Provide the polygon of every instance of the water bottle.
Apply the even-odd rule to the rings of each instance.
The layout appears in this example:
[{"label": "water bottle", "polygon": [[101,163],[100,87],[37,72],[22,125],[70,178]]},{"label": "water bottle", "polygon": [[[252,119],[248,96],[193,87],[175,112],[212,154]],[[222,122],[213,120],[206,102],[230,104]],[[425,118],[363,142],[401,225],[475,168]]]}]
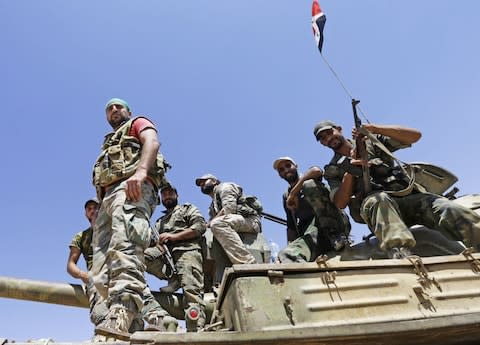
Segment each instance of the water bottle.
[{"label": "water bottle", "polygon": [[277,255],[278,257],[279,248],[278,244],[270,240],[269,243],[270,247],[270,251],[271,255],[270,260],[272,263],[276,261]]}]

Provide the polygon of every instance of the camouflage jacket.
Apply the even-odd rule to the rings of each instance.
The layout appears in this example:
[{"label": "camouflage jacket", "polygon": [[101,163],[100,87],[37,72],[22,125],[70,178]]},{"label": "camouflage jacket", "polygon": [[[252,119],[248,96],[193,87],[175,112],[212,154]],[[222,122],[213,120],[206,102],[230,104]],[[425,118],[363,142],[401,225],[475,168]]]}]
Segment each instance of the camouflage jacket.
[{"label": "camouflage jacket", "polygon": [[209,208],[209,215],[211,220],[223,209],[225,215],[232,214],[239,214],[245,217],[260,217],[257,211],[256,211],[246,204],[246,199],[240,186],[234,183],[228,182],[223,182],[217,185],[216,185],[213,191],[213,197],[212,202]]},{"label": "camouflage jacket", "polygon": [[[133,123],[138,117],[131,119],[121,126],[115,131],[106,135],[103,143],[101,152],[97,159],[93,169],[93,184],[97,189],[97,193],[101,195],[99,191],[100,187],[105,187],[126,179],[134,174],[140,161],[142,146],[140,141],[137,137],[129,135]],[[148,171],[148,178],[159,188],[167,183],[165,179],[165,173],[167,165],[162,155],[158,151],[157,158]]]},{"label": "camouflage jacket", "polygon": [[92,241],[93,229],[94,228],[90,227],[83,231],[77,233],[73,238],[69,246],[70,248],[73,247],[78,248],[85,259],[87,270],[91,269],[93,258],[93,249],[91,245]]},{"label": "camouflage jacket", "polygon": [[[324,176],[328,183],[331,189],[330,196],[332,200],[333,197],[338,190],[342,183],[343,177],[346,171],[340,163],[345,157],[337,153],[335,153],[329,164],[325,166],[324,170],[325,170]],[[382,164],[387,167],[392,168],[394,164],[393,159],[379,148],[372,144],[370,140],[366,140],[366,147],[369,161],[372,165],[378,165]],[[386,136],[380,135],[375,135],[380,142],[392,152],[412,146],[403,144]],[[351,215],[356,221],[363,222],[359,214],[359,209],[362,201],[357,198],[353,198],[349,205]],[[353,195],[360,195],[362,184],[361,178],[355,178]],[[372,188],[378,190],[379,186],[378,185]],[[346,139],[353,144],[355,143],[350,139]],[[372,170],[370,168],[372,177],[373,177]]]},{"label": "camouflage jacket", "polygon": [[185,241],[172,243],[167,244],[170,250],[174,251],[177,250],[183,250],[200,249],[201,236],[206,232],[206,222],[198,208],[190,203],[186,203],[181,205],[177,205],[171,212],[165,211],[165,215],[158,219],[155,226],[157,230],[160,234],[166,232],[173,233],[177,233],[189,228],[190,229],[195,230],[199,232],[199,237]]}]

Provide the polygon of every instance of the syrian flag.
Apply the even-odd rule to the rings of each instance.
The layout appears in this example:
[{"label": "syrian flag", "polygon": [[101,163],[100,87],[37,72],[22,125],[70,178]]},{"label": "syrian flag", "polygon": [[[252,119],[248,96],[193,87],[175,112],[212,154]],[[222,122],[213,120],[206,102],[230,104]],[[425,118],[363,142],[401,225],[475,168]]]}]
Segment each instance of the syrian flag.
[{"label": "syrian flag", "polygon": [[313,0],[312,7],[312,26],[315,39],[320,53],[322,53],[323,39],[323,31],[325,24],[326,20],[326,16],[325,15],[322,11],[318,2],[318,0]]}]

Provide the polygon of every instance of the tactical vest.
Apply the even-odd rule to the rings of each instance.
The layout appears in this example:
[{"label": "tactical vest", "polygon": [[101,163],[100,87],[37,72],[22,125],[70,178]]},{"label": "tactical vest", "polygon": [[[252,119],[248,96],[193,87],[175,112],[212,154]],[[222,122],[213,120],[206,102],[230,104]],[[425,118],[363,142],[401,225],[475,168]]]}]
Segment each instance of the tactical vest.
[{"label": "tactical vest", "polygon": [[[135,173],[140,161],[142,145],[138,138],[129,135],[133,121],[139,117],[128,121],[115,131],[106,135],[101,152],[97,159],[93,169],[93,185],[97,188],[97,193],[105,187],[129,178]],[[155,187],[159,189],[168,183],[165,177],[165,173],[169,166],[159,151],[155,161],[148,171],[149,180],[154,183]]]}]

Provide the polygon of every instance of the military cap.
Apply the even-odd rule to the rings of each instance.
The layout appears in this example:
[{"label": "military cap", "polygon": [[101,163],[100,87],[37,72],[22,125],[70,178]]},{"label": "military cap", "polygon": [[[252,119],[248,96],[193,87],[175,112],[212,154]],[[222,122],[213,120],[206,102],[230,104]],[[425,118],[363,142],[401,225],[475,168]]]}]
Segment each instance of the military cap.
[{"label": "military cap", "polygon": [[219,180],[213,175],[208,173],[209,174],[204,174],[204,175],[200,177],[195,180],[197,186],[200,186],[202,180],[203,181],[209,179],[213,179],[217,181]]},{"label": "military cap", "polygon": [[314,128],[313,133],[316,139],[318,137],[319,133],[325,130],[331,129],[338,126],[335,122],[328,120],[323,120],[316,124]]},{"label": "military cap", "polygon": [[160,189],[160,192],[163,192],[165,190],[171,190],[175,192],[177,194],[178,194],[177,189],[173,186],[174,185],[168,184],[164,186]]},{"label": "military cap", "polygon": [[290,162],[294,165],[297,166],[297,165],[293,159],[287,156],[283,156],[285,157],[280,157],[274,161],[273,166],[274,169],[277,170],[278,170],[278,165],[282,162],[286,161]]}]

